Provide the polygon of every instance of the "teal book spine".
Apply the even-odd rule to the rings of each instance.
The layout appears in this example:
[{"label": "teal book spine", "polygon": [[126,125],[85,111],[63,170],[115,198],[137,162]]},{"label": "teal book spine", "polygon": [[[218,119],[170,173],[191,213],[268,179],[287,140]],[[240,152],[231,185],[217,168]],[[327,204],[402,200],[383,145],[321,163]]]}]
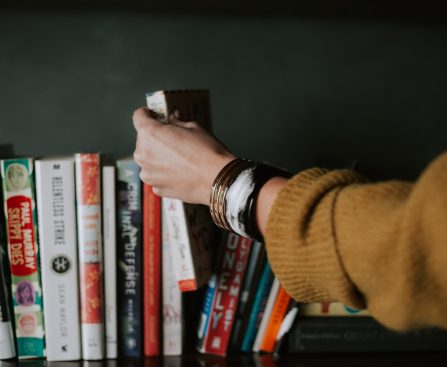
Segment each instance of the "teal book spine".
[{"label": "teal book spine", "polygon": [[18,358],[23,359],[41,357],[45,357],[45,345],[43,311],[42,291],[40,274],[39,255],[39,248],[37,232],[37,219],[35,199],[33,161],[29,158],[1,160],[0,165],[1,172],[8,247],[8,254],[10,263],[12,295],[14,312]]}]

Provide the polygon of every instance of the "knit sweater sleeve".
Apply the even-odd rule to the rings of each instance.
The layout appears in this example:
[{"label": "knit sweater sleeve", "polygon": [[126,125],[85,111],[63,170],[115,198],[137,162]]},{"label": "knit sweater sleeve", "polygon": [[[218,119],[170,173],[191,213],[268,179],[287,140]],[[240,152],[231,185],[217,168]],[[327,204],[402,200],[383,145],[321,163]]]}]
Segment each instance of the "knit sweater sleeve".
[{"label": "knit sweater sleeve", "polygon": [[367,307],[372,315],[386,326],[400,330],[429,326],[447,327],[447,216],[447,154],[443,154],[429,166],[415,183],[392,181],[380,183],[367,183],[360,175],[348,170],[331,171],[319,169],[306,170],[293,177],[279,193],[269,215],[265,239],[268,256],[273,270],[288,293],[300,302],[322,302],[339,301],[358,309]]}]

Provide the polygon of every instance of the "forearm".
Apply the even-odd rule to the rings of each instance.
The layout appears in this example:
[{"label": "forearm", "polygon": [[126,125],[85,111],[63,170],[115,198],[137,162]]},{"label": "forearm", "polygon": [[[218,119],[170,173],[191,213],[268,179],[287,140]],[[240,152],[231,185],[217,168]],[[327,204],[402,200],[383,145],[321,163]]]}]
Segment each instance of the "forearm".
[{"label": "forearm", "polygon": [[269,259],[276,275],[290,294],[300,301],[308,302],[337,300],[356,308],[368,307],[374,317],[389,327],[403,329],[433,325],[447,327],[447,317],[444,311],[447,304],[447,231],[444,223],[447,216],[447,156],[443,156],[430,166],[415,184],[397,181],[375,184],[363,183],[361,177],[350,171],[329,171],[314,169],[303,172],[289,181],[278,194],[270,212],[265,237]]}]

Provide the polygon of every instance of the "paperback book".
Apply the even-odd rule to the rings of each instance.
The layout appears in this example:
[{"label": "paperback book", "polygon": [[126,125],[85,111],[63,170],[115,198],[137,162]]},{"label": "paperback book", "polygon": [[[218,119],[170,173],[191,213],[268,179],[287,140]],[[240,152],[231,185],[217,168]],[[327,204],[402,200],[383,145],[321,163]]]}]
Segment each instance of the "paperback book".
[{"label": "paperback book", "polygon": [[11,285],[15,319],[17,349],[19,358],[26,358],[45,357],[44,325],[42,291],[38,253],[39,249],[37,230],[37,220],[34,189],[34,169],[33,160],[29,158],[20,158],[18,159],[9,159],[0,161],[3,191],[3,195],[8,243],[8,250],[12,283]]}]

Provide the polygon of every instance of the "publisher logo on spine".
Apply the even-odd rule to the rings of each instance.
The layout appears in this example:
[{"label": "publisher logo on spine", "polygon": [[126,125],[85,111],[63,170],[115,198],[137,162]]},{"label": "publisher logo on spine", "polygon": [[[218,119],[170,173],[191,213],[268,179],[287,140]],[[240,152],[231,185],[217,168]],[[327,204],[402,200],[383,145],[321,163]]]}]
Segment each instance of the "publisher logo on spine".
[{"label": "publisher logo on spine", "polygon": [[70,259],[63,255],[59,255],[54,257],[51,260],[51,268],[55,273],[59,274],[63,274],[69,271],[71,267],[71,264]]}]

